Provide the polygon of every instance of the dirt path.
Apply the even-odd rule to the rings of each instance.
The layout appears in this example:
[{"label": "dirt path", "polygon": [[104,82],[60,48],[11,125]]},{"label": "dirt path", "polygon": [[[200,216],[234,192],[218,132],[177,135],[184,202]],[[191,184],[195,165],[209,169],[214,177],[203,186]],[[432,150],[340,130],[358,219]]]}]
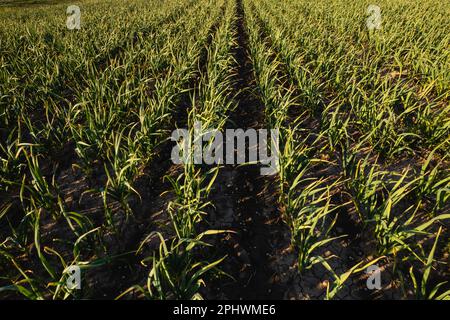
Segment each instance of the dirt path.
[{"label": "dirt path", "polygon": [[[273,271],[270,267],[270,262],[275,253],[274,248],[276,240],[282,238],[280,234],[289,232],[280,219],[280,215],[276,205],[276,190],[270,190],[274,177],[260,175],[260,164],[242,166],[226,166],[222,168],[215,184],[215,188],[211,196],[216,209],[211,212],[210,222],[215,228],[232,230],[237,233],[219,238],[215,246],[217,256],[228,256],[222,269],[236,280],[220,279],[210,286],[216,290],[210,298],[237,299],[283,299],[283,289],[274,282],[276,278]],[[235,87],[237,107],[229,116],[227,128],[256,129],[265,128],[264,113],[264,107],[257,95],[252,63],[249,56],[249,48],[248,37],[245,24],[245,16],[241,0],[237,0],[236,20],[237,36],[237,45],[234,50],[233,54],[236,61],[236,77]],[[248,155],[248,144],[245,151]]]}]

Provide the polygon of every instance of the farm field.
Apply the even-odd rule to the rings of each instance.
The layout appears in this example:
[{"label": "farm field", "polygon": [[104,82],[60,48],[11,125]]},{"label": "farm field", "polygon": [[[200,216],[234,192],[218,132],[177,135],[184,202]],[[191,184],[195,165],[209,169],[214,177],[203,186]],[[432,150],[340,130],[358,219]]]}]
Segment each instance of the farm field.
[{"label": "farm field", "polygon": [[[53,0],[0,0],[0,243],[0,299],[225,299],[354,300],[427,299],[450,300],[450,1],[379,0],[375,1],[315,0],[83,0],[74,2]],[[262,138],[241,143],[224,139],[223,150],[232,150],[233,162],[218,157],[220,148],[214,149],[215,161],[197,158],[196,141],[205,141],[199,153],[218,144],[206,131],[223,132],[238,130],[277,132],[277,140]],[[80,28],[69,29],[67,7],[73,5],[80,7]],[[260,153],[267,143],[277,170],[270,172]],[[190,140],[182,161],[174,161],[175,147]],[[186,129],[188,140],[173,139],[176,129]]]}]

